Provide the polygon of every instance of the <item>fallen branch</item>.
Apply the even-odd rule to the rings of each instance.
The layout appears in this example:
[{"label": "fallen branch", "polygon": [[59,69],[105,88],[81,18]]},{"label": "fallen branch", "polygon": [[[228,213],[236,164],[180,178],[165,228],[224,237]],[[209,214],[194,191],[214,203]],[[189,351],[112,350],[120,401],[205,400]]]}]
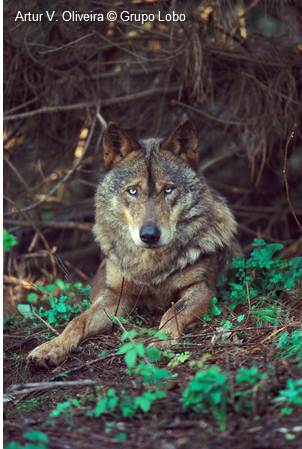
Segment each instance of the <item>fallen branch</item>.
[{"label": "fallen branch", "polygon": [[[96,102],[91,101],[89,102],[85,102],[67,105],[55,106],[47,106],[30,111],[22,113],[17,114],[13,114],[4,116],[4,121],[17,120],[30,117],[41,114],[49,113],[53,113],[72,110],[83,109],[97,106]],[[167,89],[158,88],[150,89],[129,95],[106,99],[99,102],[101,107],[106,107],[138,100],[158,95],[178,92],[179,89],[176,85]]]},{"label": "fallen branch", "polygon": [[94,386],[101,383],[99,382],[88,379],[84,380],[74,381],[66,381],[44,382],[40,382],[21,384],[17,384],[13,385],[9,388],[8,392],[4,393],[3,398],[3,402],[8,402],[14,399],[15,396],[32,393],[38,391],[42,391],[55,389],[62,388],[70,388],[77,387]]},{"label": "fallen branch", "polygon": [[[88,223],[74,222],[68,221],[64,222],[50,221],[41,221],[33,223],[38,227],[48,227],[58,229],[75,229],[86,232],[90,232],[92,228],[92,224]],[[5,219],[4,218],[5,223],[6,223],[19,226],[28,227],[33,227],[33,224],[29,222],[21,220]]]}]

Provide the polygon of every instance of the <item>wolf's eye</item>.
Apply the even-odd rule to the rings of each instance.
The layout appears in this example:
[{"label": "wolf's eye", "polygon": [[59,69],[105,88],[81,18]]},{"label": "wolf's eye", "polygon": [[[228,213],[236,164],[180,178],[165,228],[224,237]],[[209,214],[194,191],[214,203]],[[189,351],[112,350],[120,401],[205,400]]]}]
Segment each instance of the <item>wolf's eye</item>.
[{"label": "wolf's eye", "polygon": [[164,188],[164,193],[165,195],[169,195],[173,192],[175,188],[170,186],[168,186]]},{"label": "wolf's eye", "polygon": [[137,188],[131,187],[127,189],[128,194],[132,196],[136,196],[138,192]]}]

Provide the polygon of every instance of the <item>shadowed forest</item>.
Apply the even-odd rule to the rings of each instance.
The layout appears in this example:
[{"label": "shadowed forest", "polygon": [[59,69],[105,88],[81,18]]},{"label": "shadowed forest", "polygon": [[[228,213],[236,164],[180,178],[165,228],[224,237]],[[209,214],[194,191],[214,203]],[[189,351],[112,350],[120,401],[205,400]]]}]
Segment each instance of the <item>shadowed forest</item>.
[{"label": "shadowed forest", "polygon": [[[104,448],[213,449],[256,449],[299,448],[302,440],[302,329],[301,325],[302,271],[302,232],[302,3],[297,0],[200,0],[196,1],[152,0],[113,1],[5,0],[4,5],[4,401],[4,436],[6,449]],[[200,165],[210,185],[226,198],[238,222],[240,241],[246,257],[233,260],[228,276],[221,280],[208,312],[191,331],[167,351],[147,346],[152,338],[165,338],[156,331],[161,315],[139,310],[132,318],[113,320],[111,333],[87,339],[59,367],[46,371],[33,370],[25,360],[31,349],[61,332],[70,319],[89,307],[90,281],[103,257],[92,233],[95,212],[94,197],[100,175],[104,170],[100,140],[107,123],[116,122],[136,138],[167,136],[176,124],[190,118],[198,132]],[[64,10],[105,16],[104,20],[62,20]],[[122,11],[150,15],[147,21],[124,21],[119,18]],[[42,21],[15,20],[18,11],[44,14]],[[167,16],[175,11],[186,16],[184,21],[158,21],[158,11]],[[117,12],[117,21],[105,20],[109,10]],[[47,20],[45,10],[55,11],[55,20]]]}]

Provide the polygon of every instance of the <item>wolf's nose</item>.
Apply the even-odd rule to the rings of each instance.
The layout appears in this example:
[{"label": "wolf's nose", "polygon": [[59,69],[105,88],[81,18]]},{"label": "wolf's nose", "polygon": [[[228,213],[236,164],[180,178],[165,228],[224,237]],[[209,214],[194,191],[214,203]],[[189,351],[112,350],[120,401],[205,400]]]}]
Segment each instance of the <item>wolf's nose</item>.
[{"label": "wolf's nose", "polygon": [[144,225],[140,230],[140,237],[143,242],[147,244],[154,244],[158,242],[160,238],[160,232],[159,228],[156,227],[151,225]]}]

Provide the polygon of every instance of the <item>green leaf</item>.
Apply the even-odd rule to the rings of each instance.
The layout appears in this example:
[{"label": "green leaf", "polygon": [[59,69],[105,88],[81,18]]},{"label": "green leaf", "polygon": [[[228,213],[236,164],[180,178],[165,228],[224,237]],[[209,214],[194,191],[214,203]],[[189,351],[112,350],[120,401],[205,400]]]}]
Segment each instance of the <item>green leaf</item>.
[{"label": "green leaf", "polygon": [[133,349],[129,351],[126,354],[125,358],[125,362],[128,368],[133,368],[135,366],[137,358],[137,354],[135,350]]},{"label": "green leaf", "polygon": [[284,407],[282,408],[281,409],[281,414],[284,415],[291,415],[293,412],[294,411],[293,408],[289,407]]},{"label": "green leaf", "polygon": [[20,314],[25,318],[29,318],[33,319],[34,317],[30,304],[18,304],[17,309]]},{"label": "green leaf", "polygon": [[56,279],[55,282],[56,286],[60,288],[60,289],[64,291],[68,289],[68,285],[61,279]]},{"label": "green leaf", "polygon": [[14,235],[10,233],[4,228],[3,231],[3,244],[4,250],[5,252],[9,252],[11,249],[13,247],[17,245],[17,241],[15,236]]},{"label": "green leaf", "polygon": [[49,284],[45,287],[45,291],[49,293],[53,292],[56,288],[56,285],[54,284]]},{"label": "green leaf", "polygon": [[44,432],[38,431],[32,431],[24,434],[24,438],[29,441],[32,441],[42,443],[47,443],[48,441],[48,437]]},{"label": "green leaf", "polygon": [[118,354],[122,354],[126,353],[132,349],[133,347],[133,343],[131,342],[129,342],[124,344],[119,347],[117,352]]},{"label": "green leaf", "polygon": [[143,357],[145,353],[145,349],[143,343],[136,343],[134,348],[138,356]]},{"label": "green leaf", "polygon": [[135,329],[131,329],[131,330],[124,331],[121,337],[122,342],[123,341],[128,340],[126,339],[133,340],[137,335],[137,331]]},{"label": "green leaf", "polygon": [[68,309],[68,305],[67,305],[63,303],[59,303],[56,308],[57,311],[61,313],[63,313],[67,311]]},{"label": "green leaf", "polygon": [[121,432],[119,433],[118,433],[114,439],[117,442],[122,443],[126,441],[127,439],[127,434],[125,432]]},{"label": "green leaf", "polygon": [[224,328],[228,330],[232,329],[232,322],[230,320],[226,320],[223,325]]},{"label": "green leaf", "polygon": [[179,354],[177,354],[169,361],[168,366],[169,367],[173,368],[178,366],[179,365],[184,363],[190,358],[191,354],[190,352],[186,351]]},{"label": "green leaf", "polygon": [[94,416],[97,417],[101,416],[102,414],[107,413],[108,409],[107,408],[107,400],[108,399],[104,398],[98,401],[94,410]]},{"label": "green leaf", "polygon": [[143,412],[145,412],[145,413],[149,411],[151,407],[151,401],[147,398],[143,396],[139,397],[138,396],[135,400],[135,404],[136,403],[138,407],[140,407]]},{"label": "green leaf", "polygon": [[153,347],[152,346],[147,348],[146,349],[146,355],[148,359],[151,363],[157,362],[161,360],[161,351],[159,348]]},{"label": "green leaf", "polygon": [[38,296],[37,294],[32,292],[33,293],[29,293],[27,296],[27,298],[26,298],[29,303],[36,303],[38,300]]}]

